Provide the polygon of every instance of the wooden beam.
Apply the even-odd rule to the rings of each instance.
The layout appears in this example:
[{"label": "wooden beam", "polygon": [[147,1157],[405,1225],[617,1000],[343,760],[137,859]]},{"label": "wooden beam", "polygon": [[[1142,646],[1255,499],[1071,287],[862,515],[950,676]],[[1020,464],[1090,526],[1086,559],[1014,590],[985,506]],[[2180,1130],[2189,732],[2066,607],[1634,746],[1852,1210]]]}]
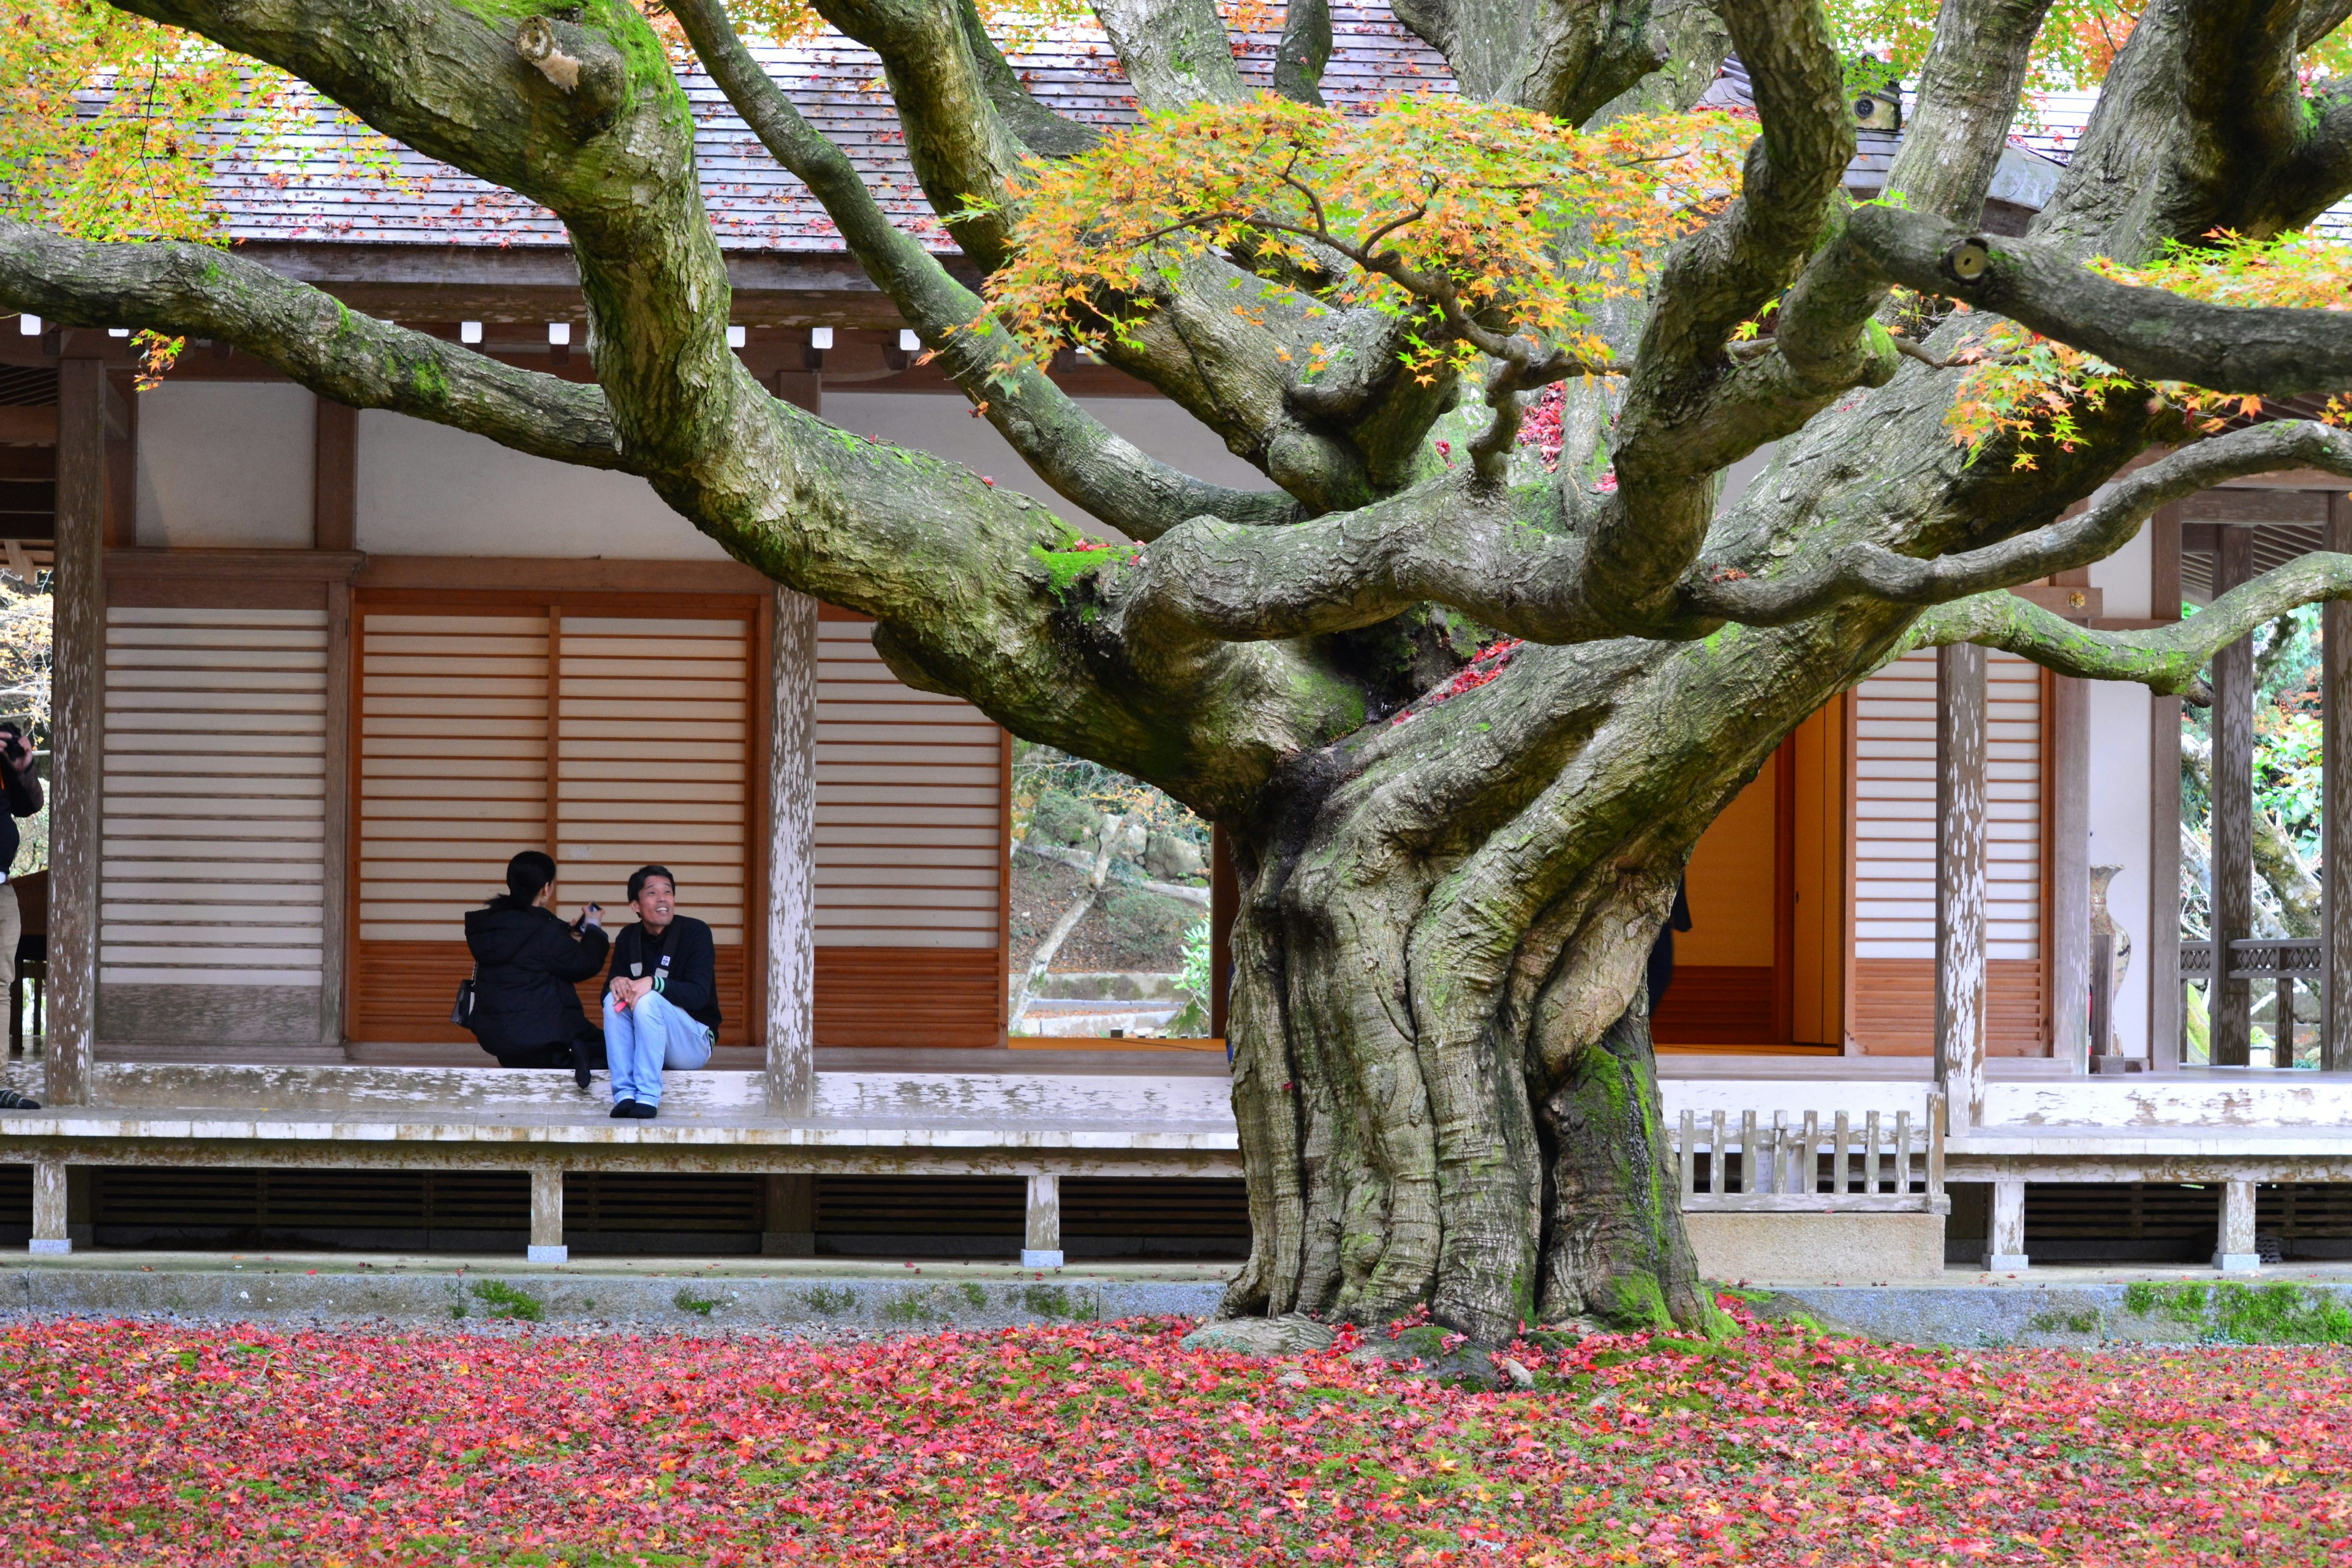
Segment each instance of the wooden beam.
[{"label": "wooden beam", "polygon": [[[2180,879],[2180,699],[2150,696],[2149,925],[2144,943],[2151,1071],[2170,1071],[2180,1066],[2182,995],[2179,979]],[[2157,625],[2177,624],[2181,611],[2181,521],[2178,506],[2160,507],[2150,519],[2150,610]]]},{"label": "wooden beam", "polygon": [[1985,1099],[1986,1005],[1986,653],[1979,646],[1959,645],[1938,649],[1937,765],[1937,850],[1935,1082],[1946,1096],[1954,1131],[1980,1124]]},{"label": "wooden beam", "polygon": [[319,1034],[321,1045],[341,1049],[345,1040],[347,980],[352,923],[347,917],[350,883],[350,848],[352,811],[352,753],[353,686],[352,592],[346,580],[327,584],[327,637],[322,899],[323,927]]},{"label": "wooden beam", "polygon": [[108,495],[105,542],[110,548],[132,546],[136,542],[137,454],[138,405],[133,372],[114,369],[108,374],[109,435],[107,444]]},{"label": "wooden beam", "polygon": [[2053,1057],[2082,1072],[2089,1071],[2089,927],[2088,859],[2089,816],[2089,683],[2081,679],[2056,675],[2050,681],[2053,709],[2049,731],[2052,743],[2050,829],[2052,836],[2051,942],[2052,978],[2050,1025]]},{"label": "wooden beam", "polygon": [[[2215,955],[2209,1005],[2211,1066],[2247,1066],[2251,1049],[2251,982],[2228,979],[2230,942],[2252,936],[2252,786],[2253,645],[2248,637],[2219,651],[2213,660],[2210,922]],[[2226,529],[2220,537],[2213,584],[2217,595],[2242,584],[2252,575],[2252,533],[2244,529]]]},{"label": "wooden beam", "polygon": [[[2320,1064],[2325,1071],[2352,1071],[2352,605],[2330,601],[2322,608],[2323,727],[2322,843],[2326,965]],[[2352,551],[2352,496],[2331,495],[2326,546],[2331,551]]]},{"label": "wooden beam", "polygon": [[734,561],[683,560],[635,561],[596,558],[562,559],[501,557],[366,555],[352,585],[368,590],[514,590],[534,593],[574,591],[656,592],[673,595],[770,593],[775,584],[756,569]]},{"label": "wooden beam", "polygon": [[2207,490],[2178,504],[2184,521],[2228,524],[2280,524],[2317,525],[2326,519],[2328,496],[2321,492],[2282,489]]},{"label": "wooden beam", "polygon": [[772,691],[768,769],[770,838],[768,857],[766,1053],[768,1103],[772,1113],[793,1117],[808,1114],[814,1088],[815,744],[818,603],[804,595],[780,586],[774,590],[772,651]]},{"label": "wooden beam", "polygon": [[314,548],[331,552],[356,551],[357,475],[356,470],[357,409],[328,399],[317,399],[314,435]]},{"label": "wooden beam", "polygon": [[97,958],[104,617],[104,540],[107,491],[106,368],[96,359],[68,359],[59,366],[57,534],[54,578],[50,890],[46,1101],[59,1106],[89,1104],[92,1094]]},{"label": "wooden beam", "polygon": [[55,445],[58,440],[59,409],[54,406],[0,406],[0,444]]},{"label": "wooden beam", "polygon": [[2081,584],[2034,584],[2011,588],[2010,592],[2057,615],[2070,619],[2084,620],[2104,615],[2104,589]]}]

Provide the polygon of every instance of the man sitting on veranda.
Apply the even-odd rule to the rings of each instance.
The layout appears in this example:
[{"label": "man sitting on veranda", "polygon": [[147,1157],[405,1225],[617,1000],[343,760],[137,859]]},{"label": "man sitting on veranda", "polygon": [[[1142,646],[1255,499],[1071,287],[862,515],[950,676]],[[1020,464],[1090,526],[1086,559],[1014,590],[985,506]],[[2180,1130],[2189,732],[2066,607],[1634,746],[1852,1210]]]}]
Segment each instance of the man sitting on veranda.
[{"label": "man sitting on veranda", "polygon": [[707,923],[675,914],[676,879],[664,866],[645,866],[630,877],[626,891],[638,921],[624,928],[614,941],[604,1018],[615,1118],[652,1118],[657,1114],[664,1069],[694,1070],[708,1063],[722,1019],[716,999],[714,941]]}]

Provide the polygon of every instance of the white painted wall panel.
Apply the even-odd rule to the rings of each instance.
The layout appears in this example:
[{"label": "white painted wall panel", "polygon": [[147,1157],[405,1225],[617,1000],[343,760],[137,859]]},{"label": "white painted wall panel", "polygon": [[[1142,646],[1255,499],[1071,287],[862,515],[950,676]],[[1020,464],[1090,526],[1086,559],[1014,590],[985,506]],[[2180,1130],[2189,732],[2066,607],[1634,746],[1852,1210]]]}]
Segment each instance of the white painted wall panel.
[{"label": "white painted wall panel", "polygon": [[387,554],[478,555],[678,560],[723,560],[719,547],[673,511],[638,478],[572,466],[509,450],[482,437],[383,411],[362,411],[358,423],[358,546],[363,551]]},{"label": "white painted wall panel", "polygon": [[315,400],[307,389],[285,384],[169,381],[139,397],[136,482],[136,540],[141,546],[184,548],[310,548],[313,539]]}]

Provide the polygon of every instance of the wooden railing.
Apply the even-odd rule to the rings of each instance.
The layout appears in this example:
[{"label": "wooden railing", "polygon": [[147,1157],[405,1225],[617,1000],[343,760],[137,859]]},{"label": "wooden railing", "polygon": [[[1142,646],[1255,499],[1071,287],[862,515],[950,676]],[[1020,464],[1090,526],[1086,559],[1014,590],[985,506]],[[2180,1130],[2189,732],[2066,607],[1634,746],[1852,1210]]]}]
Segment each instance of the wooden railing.
[{"label": "wooden railing", "polygon": [[[2272,983],[2275,986],[2274,1001],[2268,1019],[2274,1040],[2288,1042],[2286,1052],[2273,1051],[2273,1066],[2293,1066],[2299,1024],[2309,1033],[2325,1022],[2326,963],[2321,938],[2290,939],[2242,939],[2231,941],[2229,979]],[[2209,941],[2180,942],[2179,973],[2183,990],[2192,984],[2210,984],[2213,977],[2213,942]],[[2298,991],[2310,1001],[2308,1008],[2298,1005]]]},{"label": "wooden railing", "polygon": [[[1676,1143],[1682,1205],[1685,1212],[1949,1212],[1944,1186],[1944,1143],[1940,1096],[1931,1093],[1921,1125],[1906,1110],[1894,1116],[1891,1141],[1879,1111],[1868,1112],[1857,1130],[1848,1112],[1837,1112],[1824,1131],[1820,1112],[1806,1111],[1798,1122],[1779,1111],[1764,1125],[1754,1111],[1741,1113],[1735,1127],[1722,1110],[1703,1124],[1692,1110],[1682,1113]],[[1706,1154],[1705,1186],[1700,1186],[1700,1154]]]}]

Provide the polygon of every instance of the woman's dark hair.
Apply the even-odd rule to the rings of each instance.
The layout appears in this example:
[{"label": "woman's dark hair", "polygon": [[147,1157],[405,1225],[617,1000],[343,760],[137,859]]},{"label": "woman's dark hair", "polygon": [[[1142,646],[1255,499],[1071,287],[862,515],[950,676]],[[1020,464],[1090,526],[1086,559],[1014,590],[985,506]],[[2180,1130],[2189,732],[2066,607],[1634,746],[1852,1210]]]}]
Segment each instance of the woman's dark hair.
[{"label": "woman's dark hair", "polygon": [[512,857],[507,866],[505,877],[509,891],[489,899],[488,907],[495,909],[523,909],[530,906],[542,889],[555,879],[557,867],[550,856],[539,850],[524,850]]}]

